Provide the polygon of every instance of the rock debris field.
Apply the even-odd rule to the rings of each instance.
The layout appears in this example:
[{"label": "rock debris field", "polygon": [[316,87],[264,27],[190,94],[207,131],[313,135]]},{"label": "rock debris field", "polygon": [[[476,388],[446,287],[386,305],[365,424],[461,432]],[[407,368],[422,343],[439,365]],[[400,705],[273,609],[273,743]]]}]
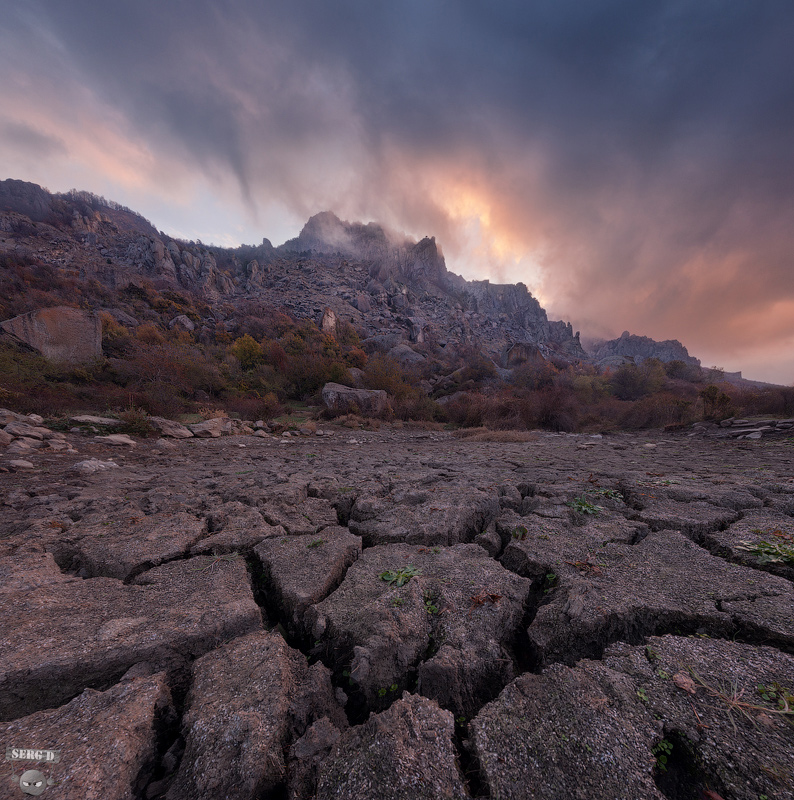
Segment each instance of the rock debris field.
[{"label": "rock debris field", "polygon": [[591,436],[538,433],[524,442],[471,441],[443,432],[384,427],[377,431],[336,429],[324,436],[229,435],[218,438],[104,440],[75,433],[57,434],[58,447],[33,447],[26,456],[0,454],[2,519],[0,538],[0,726],[4,747],[59,751],[58,761],[5,760],[0,798],[22,798],[21,773],[39,769],[49,798],[208,800],[514,798],[791,800],[794,792],[794,479],[791,438],[734,441],[661,434]]}]

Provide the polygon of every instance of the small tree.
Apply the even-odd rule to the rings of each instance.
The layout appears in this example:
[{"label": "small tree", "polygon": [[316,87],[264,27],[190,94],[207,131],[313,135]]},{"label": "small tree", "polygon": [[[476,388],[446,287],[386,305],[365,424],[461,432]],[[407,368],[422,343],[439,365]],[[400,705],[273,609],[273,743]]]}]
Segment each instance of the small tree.
[{"label": "small tree", "polygon": [[238,359],[243,370],[247,371],[254,368],[263,358],[263,351],[261,346],[250,335],[247,334],[235,340],[230,349],[232,354]]}]

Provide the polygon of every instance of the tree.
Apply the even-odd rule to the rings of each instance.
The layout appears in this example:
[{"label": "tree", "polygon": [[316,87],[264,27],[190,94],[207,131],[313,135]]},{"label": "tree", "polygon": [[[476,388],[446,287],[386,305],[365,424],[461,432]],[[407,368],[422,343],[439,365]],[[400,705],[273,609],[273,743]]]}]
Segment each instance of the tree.
[{"label": "tree", "polygon": [[248,333],[243,336],[235,340],[230,349],[232,354],[238,359],[243,370],[247,371],[254,368],[263,358],[263,351],[261,346]]}]

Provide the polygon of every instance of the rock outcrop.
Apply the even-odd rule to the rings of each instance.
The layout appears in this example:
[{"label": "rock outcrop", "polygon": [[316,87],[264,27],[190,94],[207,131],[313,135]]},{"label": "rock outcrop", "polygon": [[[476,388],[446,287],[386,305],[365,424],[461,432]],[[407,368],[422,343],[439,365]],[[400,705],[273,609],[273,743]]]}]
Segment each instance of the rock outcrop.
[{"label": "rock outcrop", "polygon": [[625,330],[619,338],[602,343],[591,355],[594,362],[601,366],[616,366],[626,362],[639,363],[649,358],[655,358],[662,362],[681,361],[689,366],[700,367],[700,361],[689,354],[686,348],[677,340],[656,341],[648,337],[631,334]]},{"label": "rock outcrop", "polygon": [[52,361],[66,363],[82,363],[90,361],[101,356],[101,347],[102,333],[100,320],[97,314],[72,307],[55,307],[44,309],[0,322],[0,327],[6,333],[30,346]]}]

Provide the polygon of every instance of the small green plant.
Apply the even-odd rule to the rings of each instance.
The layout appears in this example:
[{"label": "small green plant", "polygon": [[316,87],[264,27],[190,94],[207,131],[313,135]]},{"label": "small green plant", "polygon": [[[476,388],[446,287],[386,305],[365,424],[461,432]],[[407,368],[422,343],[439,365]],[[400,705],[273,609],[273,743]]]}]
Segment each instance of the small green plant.
[{"label": "small green plant", "polygon": [[656,764],[658,769],[663,772],[667,770],[667,766],[668,760],[672,753],[673,745],[668,739],[663,739],[652,747],[652,751],[656,758]]},{"label": "small green plant", "polygon": [[649,662],[653,662],[659,660],[659,656],[656,650],[651,646],[647,645],[645,649],[646,658]]},{"label": "small green plant", "polygon": [[387,570],[379,574],[380,579],[388,583],[390,586],[401,587],[407,583],[412,577],[416,577],[422,574],[420,570],[410,565],[394,570]]},{"label": "small green plant", "polygon": [[385,697],[388,693],[392,693],[397,692],[398,688],[398,684],[394,683],[389,687],[383,687],[379,688],[377,693],[379,697]]},{"label": "small green plant", "polygon": [[427,613],[431,615],[438,615],[440,612],[440,608],[437,604],[438,598],[431,593],[424,593],[424,607]]},{"label": "small green plant", "polygon": [[794,566],[794,540],[788,541],[791,537],[786,537],[772,542],[764,540],[756,542],[742,541],[737,545],[737,549],[743,550],[749,552],[757,558],[760,564],[784,564],[790,566]]},{"label": "small green plant", "polygon": [[325,541],[322,539],[315,539],[305,546],[310,549],[317,548],[325,544]]},{"label": "small green plant", "polygon": [[588,515],[596,515],[604,510],[603,507],[590,503],[585,496],[581,496],[567,503],[568,506],[573,509],[576,513]]},{"label": "small green plant", "polygon": [[640,687],[636,692],[637,697],[643,702],[645,703],[649,702],[649,697],[647,691],[644,687]]},{"label": "small green plant", "polygon": [[786,713],[790,714],[794,713],[794,692],[789,688],[781,686],[778,682],[774,682],[768,685],[758,684],[757,690],[761,697],[766,701],[775,704],[779,713]]},{"label": "small green plant", "polygon": [[404,604],[404,599],[400,597],[394,597],[391,602],[392,607],[402,607]]}]

